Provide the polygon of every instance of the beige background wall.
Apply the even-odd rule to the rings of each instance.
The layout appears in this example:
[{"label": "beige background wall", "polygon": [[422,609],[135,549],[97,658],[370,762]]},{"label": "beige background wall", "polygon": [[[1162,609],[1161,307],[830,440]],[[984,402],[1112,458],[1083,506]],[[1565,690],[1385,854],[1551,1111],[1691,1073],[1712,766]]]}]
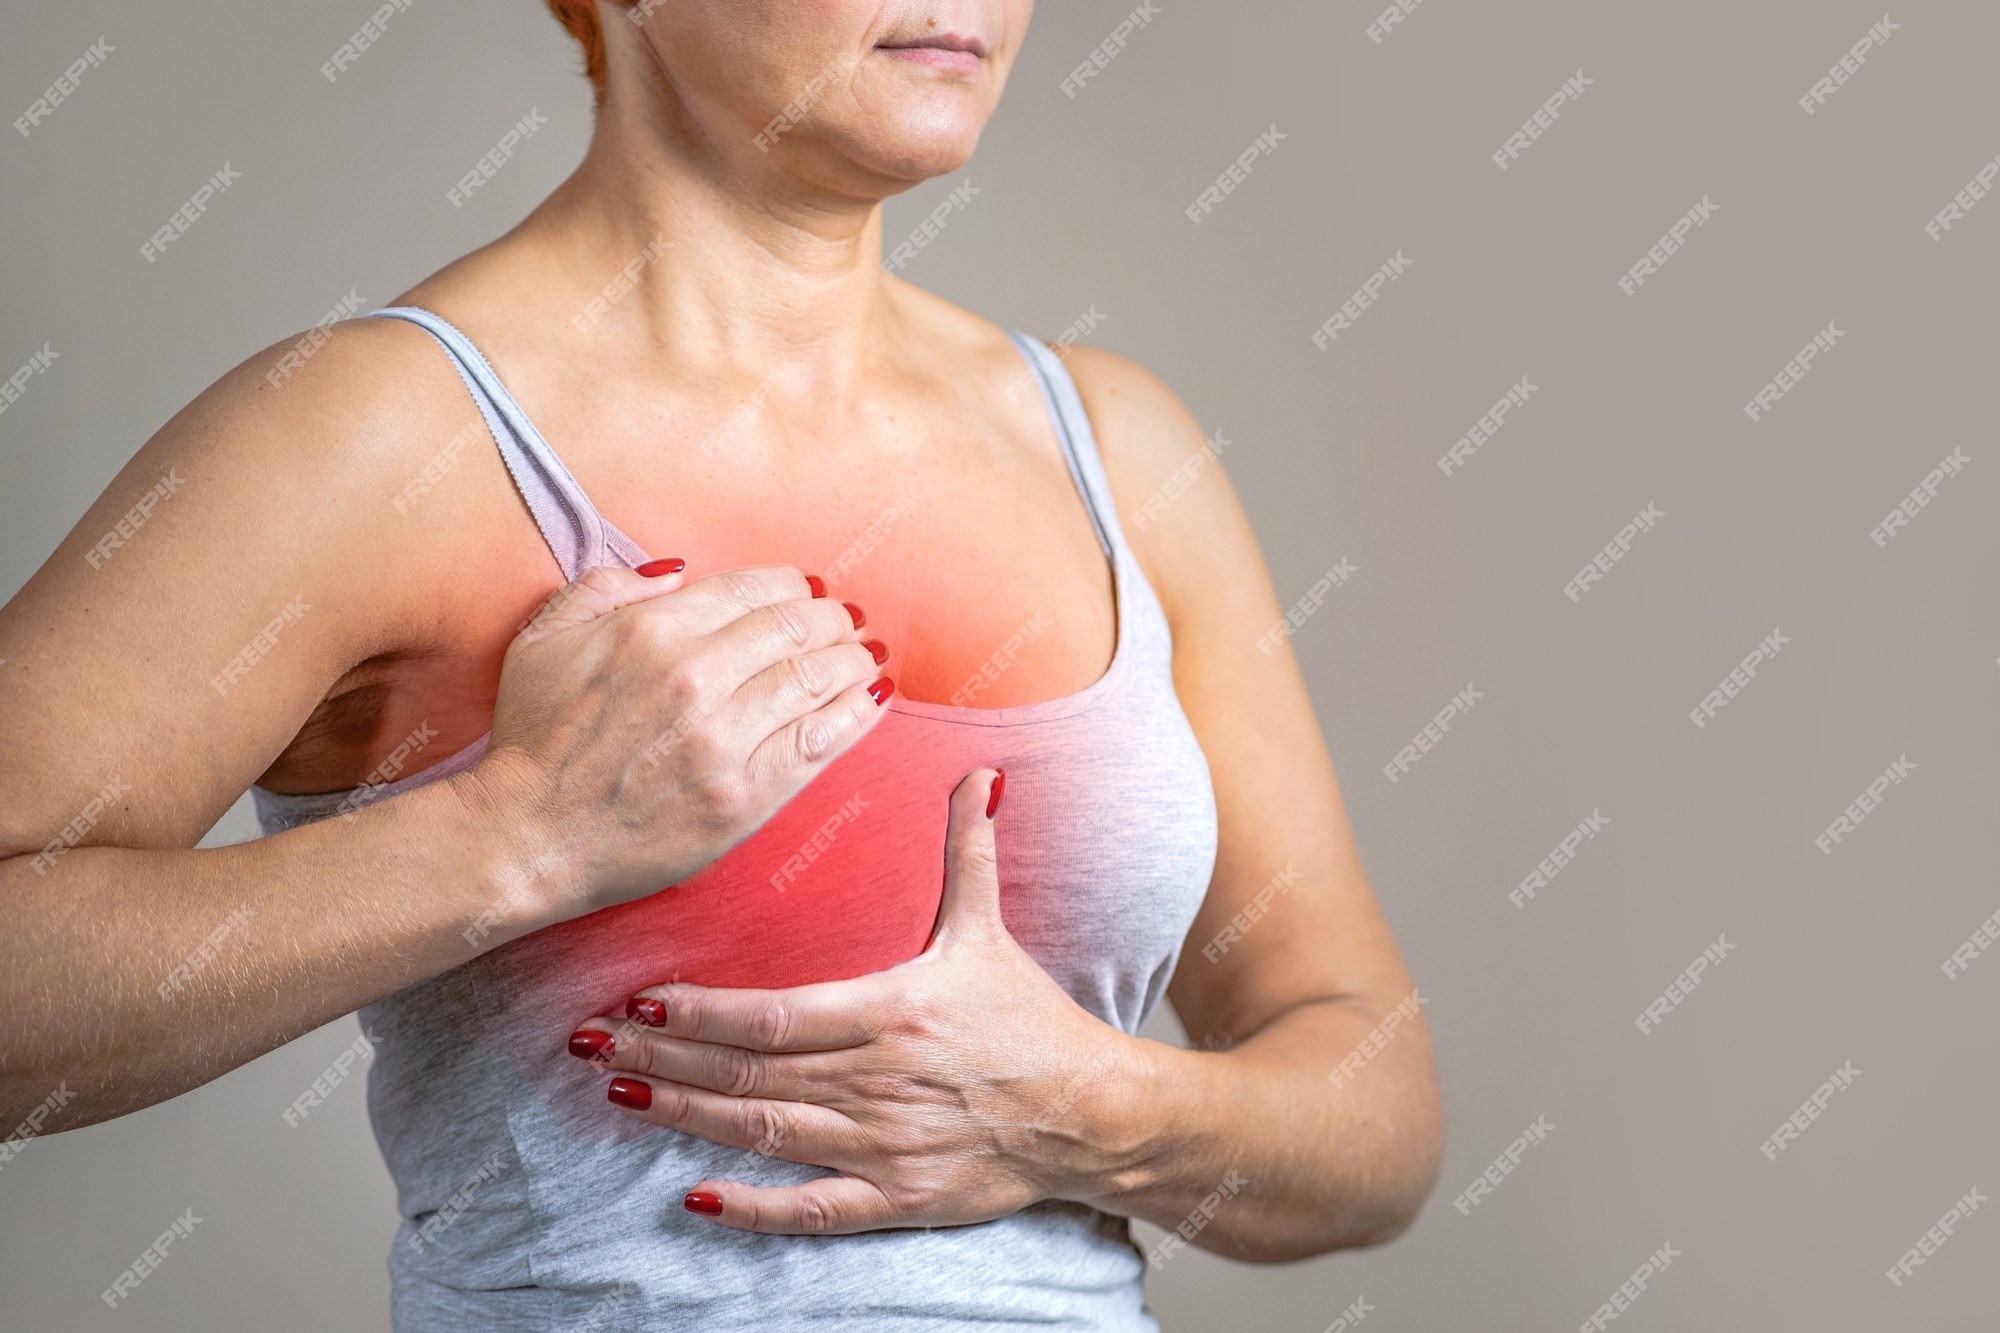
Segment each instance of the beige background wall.
[{"label": "beige background wall", "polygon": [[[1443,1185],[1414,1232],[1391,1248],[1269,1270],[1183,1255],[1149,1281],[1167,1329],[1323,1330],[1359,1297],[1378,1329],[1575,1328],[1663,1243],[1679,1251],[1617,1329],[1990,1329],[2000,1210],[1978,1212],[1898,1288],[1884,1274],[1967,1190],[1997,1185],[1992,1047],[2000,958],[1948,979],[1940,965],[2000,906],[1994,863],[2000,631],[1993,595],[2000,461],[1991,451],[2000,202],[1984,202],[1935,240],[1923,228],[2000,148],[1993,62],[2000,12],[1969,0],[1894,8],[1895,29],[1810,116],[1796,102],[1884,15],[1866,3],[1424,3],[1377,44],[1371,3],[1231,5],[1173,0],[1073,99],[1058,84],[1131,6],[1046,3],[1004,110],[968,171],[891,205],[893,237],[966,177],[980,192],[904,273],[1004,322],[1053,337],[1095,308],[1097,341],[1150,364],[1219,432],[1287,602],[1344,556],[1359,570],[1296,636],[1379,893],[1416,968],[1443,1059],[1452,1135]],[[576,163],[589,134],[588,96],[567,41],[534,1],[417,0],[336,84],[318,72],[374,5],[73,0],[0,17],[0,121],[12,121],[101,34],[115,49],[31,135],[0,128],[0,379],[48,343],[59,356],[0,417],[0,596],[18,588],[137,444],[222,370],[357,292],[372,305],[509,226]],[[29,1147],[0,1170],[0,1324],[10,1329],[381,1328],[393,1201],[354,1085],[295,1130],[278,1113],[355,1035],[348,1019],[167,1106]],[[96,1293],[189,1206],[205,1220],[117,1314]],[[462,210],[444,192],[531,106],[551,122]],[[155,265],[138,247],[225,160],[243,176]],[[1775,1162],[1758,1146],[1844,1062],[1862,1073]],[[1451,1201],[1538,1116],[1555,1128],[1467,1217]],[[1741,409],[1830,320],[1843,336],[1760,422]],[[1381,769],[1468,682],[1484,697],[1397,783]],[[1435,461],[1524,376],[1537,390],[1454,476]],[[1971,460],[1883,549],[1869,532],[1956,447]],[[1286,136],[1199,227],[1182,211],[1272,125]],[[1915,768],[1830,855],[1813,840],[1899,756]],[[1308,336],[1396,253],[1411,266],[1325,351]],[[1665,516],[1576,603],[1561,590],[1649,502]],[[1610,821],[1525,908],[1507,896],[1593,810]],[[1704,727],[1688,715],[1774,629],[1790,642]],[[1633,1021],[1718,936],[1731,950],[1650,1035]],[[1490,155],[1579,69],[1591,82],[1504,171]],[[1633,294],[1616,280],[1704,198],[1716,212]],[[252,834],[241,805],[210,837]]]}]

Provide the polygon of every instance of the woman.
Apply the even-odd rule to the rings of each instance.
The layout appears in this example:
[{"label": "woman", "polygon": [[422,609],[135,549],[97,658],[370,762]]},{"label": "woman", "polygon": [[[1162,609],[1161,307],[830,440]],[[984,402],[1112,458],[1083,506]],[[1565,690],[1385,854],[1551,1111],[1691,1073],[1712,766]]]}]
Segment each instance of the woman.
[{"label": "woman", "polygon": [[[1419,1001],[1368,888],[1255,540],[1220,474],[1160,490],[1204,445],[1199,427],[1157,379],[1113,355],[1079,349],[1066,360],[883,273],[881,201],[968,160],[1025,33],[1031,1],[551,0],[597,83],[598,127],[584,164],[518,227],[271,374],[290,338],[232,370],[154,436],[0,618],[0,881],[14,910],[0,963],[0,1123],[68,1081],[72,1128],[168,1099],[356,1008],[374,1052],[369,1107],[406,1216],[391,1257],[398,1328],[1149,1328],[1127,1217],[1174,1227],[1155,1263],[1184,1243],[1269,1262],[1386,1240],[1408,1225],[1437,1172],[1441,1117]],[[268,837],[219,850],[189,848],[251,783]],[[1166,993],[1202,1049],[1184,1052],[1133,1035]],[[166,476],[169,492],[118,548],[98,539]]]}]

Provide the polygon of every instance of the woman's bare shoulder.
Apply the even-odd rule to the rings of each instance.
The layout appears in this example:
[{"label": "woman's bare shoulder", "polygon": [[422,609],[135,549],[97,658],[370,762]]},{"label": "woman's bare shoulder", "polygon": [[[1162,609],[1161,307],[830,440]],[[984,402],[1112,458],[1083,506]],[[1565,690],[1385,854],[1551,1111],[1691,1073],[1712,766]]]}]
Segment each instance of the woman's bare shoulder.
[{"label": "woman's bare shoulder", "polygon": [[1060,353],[1089,415],[1109,469],[1114,465],[1130,473],[1169,473],[1182,466],[1207,438],[1193,414],[1163,379],[1137,361],[1101,347],[1078,343],[1061,347]]},{"label": "woman's bare shoulder", "polygon": [[[479,503],[503,474],[473,463],[493,450],[485,422],[442,346],[427,331],[403,319],[358,317],[291,333],[230,367],[145,442],[118,480],[139,479],[174,470],[202,475],[203,485],[189,490],[189,505],[233,516],[216,540],[241,546],[244,559],[272,554],[258,547],[280,533],[301,544],[316,533],[341,546],[354,577],[367,577],[377,568],[409,578],[448,546],[463,544],[465,522],[495,512]],[[400,557],[393,560],[358,557],[351,543]]]},{"label": "woman's bare shoulder", "polygon": [[1171,621],[1180,622],[1198,599],[1229,599],[1262,592],[1269,585],[1256,540],[1223,464],[1231,442],[1220,432],[1207,432],[1177,394],[1157,375],[1135,360],[1098,347],[1077,344],[1064,351],[1065,363],[1089,417],[1126,538],[1157,589]]},{"label": "woman's bare shoulder", "polygon": [[353,320],[294,334],[246,358],[208,386],[142,445],[23,588],[0,611],[0,716],[62,718],[62,727],[12,726],[0,717],[0,795],[60,810],[111,756],[144,756],[149,780],[174,796],[134,813],[133,837],[163,846],[200,831],[273,761],[342,674],[371,657],[428,652],[477,599],[463,596],[471,559],[498,581],[509,558],[547,561],[521,517],[467,395],[423,330],[388,320]]},{"label": "woman's bare shoulder", "polygon": [[300,331],[250,355],[216,379],[148,441],[143,450],[204,452],[251,447],[273,473],[302,467],[354,483],[383,468],[390,474],[420,460],[424,445],[453,422],[476,414],[462,383],[450,371],[442,349],[425,330],[400,319],[362,317]]}]

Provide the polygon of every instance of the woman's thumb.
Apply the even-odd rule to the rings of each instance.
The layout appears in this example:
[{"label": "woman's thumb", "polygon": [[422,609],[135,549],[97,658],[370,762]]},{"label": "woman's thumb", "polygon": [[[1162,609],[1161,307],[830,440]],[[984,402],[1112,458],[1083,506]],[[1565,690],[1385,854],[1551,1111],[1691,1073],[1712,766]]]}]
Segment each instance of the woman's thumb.
[{"label": "woman's thumb", "polygon": [[998,812],[1005,779],[1001,769],[979,769],[966,776],[954,791],[949,805],[943,896],[936,933],[973,939],[988,931],[1006,932],[1001,913],[994,815]]}]

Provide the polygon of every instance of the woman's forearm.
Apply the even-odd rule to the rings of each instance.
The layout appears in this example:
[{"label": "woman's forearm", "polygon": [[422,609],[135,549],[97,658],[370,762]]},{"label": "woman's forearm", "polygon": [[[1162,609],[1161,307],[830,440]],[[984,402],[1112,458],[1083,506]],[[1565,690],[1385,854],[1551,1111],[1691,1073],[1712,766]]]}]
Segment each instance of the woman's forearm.
[{"label": "woman's forearm", "polygon": [[0,896],[9,921],[0,943],[0,1123],[12,1126],[66,1085],[64,1107],[43,1133],[102,1121],[174,1097],[366,1003],[435,975],[539,926],[548,900],[467,798],[467,788],[455,778],[414,790],[354,813],[251,842],[211,849],[157,851],[109,847],[76,847],[50,862],[30,853],[0,861]]},{"label": "woman's forearm", "polygon": [[1152,1254],[1162,1260],[1186,1244],[1248,1261],[1280,1262],[1392,1239],[1410,1224],[1435,1181],[1441,1152],[1443,1115],[1436,1100],[1432,1050],[1414,999],[1396,1008],[1343,1000],[1307,1003],[1282,1014],[1241,1045],[1223,1052],[1191,1051],[1143,1040],[1133,1042],[1129,1075],[1102,1080],[1093,1116],[1099,1141],[1107,1150],[1106,1192],[1088,1201],[1108,1211],[1146,1219],[1169,1230]]},{"label": "woman's forearm", "polygon": [[[56,1098],[64,1109],[42,1132],[106,1120],[179,1094],[317,1027],[544,926],[651,894],[698,871],[748,836],[879,721],[885,697],[866,685],[879,671],[854,614],[789,565],[733,570],[685,585],[682,562],[667,559],[637,569],[587,568],[507,647],[487,750],[473,767],[355,811],[247,844],[189,851],[90,846],[40,853],[58,817],[44,808],[1,828],[0,890],[0,1127]],[[202,781],[185,752],[150,754],[150,782]],[[0,794],[35,780],[0,764]],[[269,760],[267,752],[232,757],[239,773]],[[93,790],[64,772],[42,779],[60,788]],[[239,725],[224,713],[183,724]]]}]

